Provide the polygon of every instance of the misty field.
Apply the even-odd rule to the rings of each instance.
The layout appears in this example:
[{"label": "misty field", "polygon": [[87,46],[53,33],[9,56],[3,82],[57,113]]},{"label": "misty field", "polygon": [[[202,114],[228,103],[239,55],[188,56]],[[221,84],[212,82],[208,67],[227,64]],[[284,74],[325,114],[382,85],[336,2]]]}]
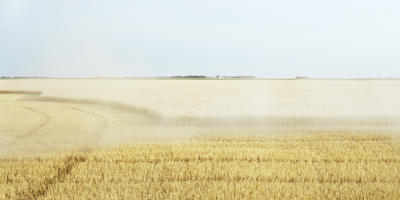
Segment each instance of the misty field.
[{"label": "misty field", "polygon": [[18,79],[14,80],[0,80],[0,199],[400,199],[400,95],[394,91],[400,91],[400,81],[378,80],[153,80],[121,80]]}]

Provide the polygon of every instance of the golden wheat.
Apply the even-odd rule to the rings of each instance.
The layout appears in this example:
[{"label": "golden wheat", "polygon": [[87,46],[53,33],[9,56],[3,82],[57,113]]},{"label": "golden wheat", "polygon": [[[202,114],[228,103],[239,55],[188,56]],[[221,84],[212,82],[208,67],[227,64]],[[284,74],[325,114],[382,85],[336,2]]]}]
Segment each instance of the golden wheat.
[{"label": "golden wheat", "polygon": [[[189,90],[194,86],[201,88],[199,82],[195,81],[194,85],[180,86],[175,81],[163,86],[164,82],[155,81],[155,85],[144,88],[131,85],[133,91],[142,92],[132,96],[105,95],[96,90],[94,97],[102,100],[88,100],[91,94],[73,90],[77,87],[58,88],[71,96],[41,97],[39,92],[10,91],[0,92],[0,199],[400,199],[400,139],[397,133],[396,118],[388,115],[399,113],[395,110],[384,109],[385,117],[376,121],[372,118],[351,120],[344,119],[293,117],[268,119],[238,118],[213,119],[210,115],[208,102],[223,107],[226,100],[240,95],[236,91],[242,82],[219,82],[224,86],[236,86],[223,92],[221,84],[215,89],[200,91],[202,95],[212,93],[209,101]],[[250,91],[244,91],[245,95],[222,110],[224,114],[239,114],[240,110],[229,113],[229,107],[242,107],[253,99],[256,106],[265,105]],[[44,82],[31,81],[34,85],[22,84],[23,88],[16,88],[17,84],[3,81],[1,87],[16,89],[45,89],[48,94],[59,94]],[[302,99],[302,95],[294,90],[283,90],[278,99],[294,92],[297,99]],[[136,105],[155,108],[170,117],[166,117],[147,109],[130,105],[132,101]],[[256,88],[269,88],[261,82],[245,82]],[[344,109],[341,105],[332,104],[331,112]],[[305,114],[320,113],[322,107],[317,107]],[[397,102],[388,100],[387,106],[396,106]],[[113,98],[122,99],[122,103],[108,101]],[[266,106],[278,106],[277,102],[268,102]],[[308,103],[293,104],[295,109]],[[282,98],[283,102],[290,103],[293,99]],[[362,106],[349,111],[357,113]],[[116,82],[100,82],[102,86]],[[180,87],[185,94],[176,94]],[[153,88],[163,88],[162,94]],[[371,110],[361,114],[376,114]],[[180,114],[171,117],[173,110]],[[71,99],[76,95],[83,99]],[[344,100],[339,94],[336,99]],[[383,85],[397,85],[391,82]],[[332,88],[328,93],[333,94]],[[159,100],[166,100],[165,104]],[[312,127],[316,124],[324,125]]]},{"label": "golden wheat", "polygon": [[232,137],[204,138],[183,142],[147,143],[126,147],[99,149],[90,153],[72,153],[68,155],[19,161],[13,160],[2,160],[0,178],[2,198],[71,199],[212,199],[219,198],[238,199],[242,198],[253,199],[293,199],[328,198],[351,199],[395,199],[400,198],[400,148],[398,139],[389,135],[308,134],[294,136],[270,137],[266,136],[262,139]]}]

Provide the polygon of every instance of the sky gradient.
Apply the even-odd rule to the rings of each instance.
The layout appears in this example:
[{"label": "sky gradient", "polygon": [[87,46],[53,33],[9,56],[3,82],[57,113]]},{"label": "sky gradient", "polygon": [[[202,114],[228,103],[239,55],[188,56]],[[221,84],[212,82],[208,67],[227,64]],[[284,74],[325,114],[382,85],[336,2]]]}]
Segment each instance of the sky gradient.
[{"label": "sky gradient", "polygon": [[250,75],[267,78],[286,78],[298,76],[308,76],[318,78],[356,78],[379,77],[400,77],[400,2],[395,0],[374,1],[370,0],[343,0],[331,1],[309,0],[300,1],[290,0],[277,1],[251,0],[244,1],[230,0],[205,0],[199,1],[177,0],[118,0],[114,1],[98,0],[79,1],[75,0],[0,0],[0,76],[96,77],[101,76],[133,77],[183,75],[194,74],[214,76],[219,75]]}]

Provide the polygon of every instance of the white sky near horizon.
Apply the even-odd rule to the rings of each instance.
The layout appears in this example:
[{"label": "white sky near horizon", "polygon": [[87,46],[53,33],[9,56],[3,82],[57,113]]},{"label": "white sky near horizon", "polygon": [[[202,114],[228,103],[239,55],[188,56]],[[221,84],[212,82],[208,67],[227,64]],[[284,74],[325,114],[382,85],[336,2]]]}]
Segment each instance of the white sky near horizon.
[{"label": "white sky near horizon", "polygon": [[235,0],[205,0],[199,1],[177,0],[117,0],[113,1],[99,0],[57,0],[0,0],[0,76],[38,76],[71,77],[113,76],[126,77],[185,75],[193,74],[206,75],[249,75],[268,78],[283,78],[299,76],[324,78],[400,77],[400,2],[393,0],[374,1],[370,0],[343,0],[331,1],[309,0],[288,0],[276,1],[254,0],[241,1]]}]

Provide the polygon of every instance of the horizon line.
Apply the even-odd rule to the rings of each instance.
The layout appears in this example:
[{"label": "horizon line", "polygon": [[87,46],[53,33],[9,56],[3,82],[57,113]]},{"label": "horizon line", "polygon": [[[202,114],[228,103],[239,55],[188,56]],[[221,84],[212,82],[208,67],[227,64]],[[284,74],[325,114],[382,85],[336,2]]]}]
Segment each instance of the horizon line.
[{"label": "horizon line", "polygon": [[290,77],[266,77],[244,76],[215,76],[193,75],[186,75],[182,76],[177,76],[108,76],[110,77],[104,76],[98,76],[76,77],[71,76],[66,77],[48,76],[0,76],[0,80],[11,79],[149,79],[172,80],[400,80],[400,77],[362,77],[352,78],[346,77],[348,78],[338,77],[333,78],[313,77],[304,76]]}]

